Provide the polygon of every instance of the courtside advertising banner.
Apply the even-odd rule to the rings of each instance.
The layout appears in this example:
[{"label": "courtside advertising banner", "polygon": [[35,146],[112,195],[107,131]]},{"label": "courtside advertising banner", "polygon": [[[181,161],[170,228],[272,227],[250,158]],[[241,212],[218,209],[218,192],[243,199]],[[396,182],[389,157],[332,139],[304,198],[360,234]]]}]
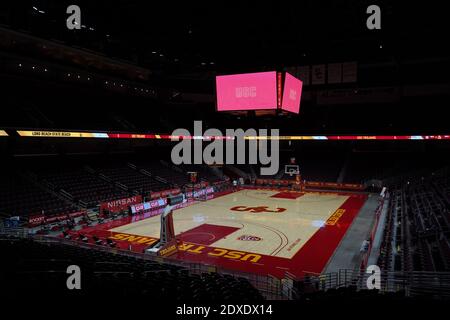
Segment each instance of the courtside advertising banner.
[{"label": "courtside advertising banner", "polygon": [[28,222],[29,227],[34,227],[39,225],[57,222],[65,221],[71,218],[74,218],[79,217],[85,214],[87,212],[83,211],[77,211],[79,212],[74,212],[67,214],[63,214],[51,216],[48,217],[43,214],[37,215],[33,215],[29,217]]},{"label": "courtside advertising banner", "polygon": [[133,205],[130,206],[132,214],[135,214],[143,212],[157,209],[163,207],[167,204],[167,199],[157,199],[159,200],[154,200],[152,201],[139,204]]},{"label": "courtside advertising banner", "polygon": [[107,210],[111,212],[115,212],[120,211],[127,209],[128,209],[129,206],[134,205],[140,203],[142,203],[142,196],[138,195],[139,196],[133,196],[133,197],[116,200],[111,201],[107,202],[101,203],[100,207],[100,211]]}]

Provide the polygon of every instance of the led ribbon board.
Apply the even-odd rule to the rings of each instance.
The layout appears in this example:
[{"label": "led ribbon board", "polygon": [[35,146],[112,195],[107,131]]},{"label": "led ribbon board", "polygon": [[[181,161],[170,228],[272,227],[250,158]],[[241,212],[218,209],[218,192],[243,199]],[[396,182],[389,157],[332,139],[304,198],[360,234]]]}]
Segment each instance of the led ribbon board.
[{"label": "led ribbon board", "polygon": [[108,134],[106,133],[85,132],[51,131],[20,131],[20,130],[16,132],[22,137],[33,137],[56,138],[108,138]]},{"label": "led ribbon board", "polygon": [[373,136],[353,135],[343,135],[339,136],[247,136],[243,139],[250,140],[450,140],[450,135],[425,135],[403,136],[385,136],[377,135]]},{"label": "led ribbon board", "polygon": [[[116,139],[157,139],[164,140],[181,139],[204,140],[232,140],[236,137],[230,136],[175,136],[164,134],[148,134],[126,133],[112,133],[90,132],[74,132],[52,131],[25,131],[17,130],[18,136],[25,137],[54,138],[93,138]],[[390,136],[378,135],[327,135],[304,136],[297,135],[299,136],[247,136],[243,139],[250,140],[333,140],[450,140],[450,135],[394,135]],[[2,134],[2,130],[0,130],[0,137]]]}]

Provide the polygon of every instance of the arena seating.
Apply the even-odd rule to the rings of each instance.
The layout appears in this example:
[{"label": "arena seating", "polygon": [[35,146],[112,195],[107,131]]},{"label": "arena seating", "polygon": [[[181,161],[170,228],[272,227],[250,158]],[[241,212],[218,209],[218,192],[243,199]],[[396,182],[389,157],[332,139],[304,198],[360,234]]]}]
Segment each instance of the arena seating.
[{"label": "arena seating", "polygon": [[[9,215],[22,215],[39,214],[43,212],[47,215],[63,214],[77,211],[77,207],[95,208],[99,203],[119,199],[138,194],[148,196],[151,191],[158,191],[165,190],[175,187],[182,187],[189,182],[187,172],[191,170],[199,172],[201,181],[215,182],[221,180],[206,166],[185,166],[173,167],[170,163],[155,159],[148,160],[143,157],[125,154],[112,156],[34,157],[13,160],[9,166],[14,169],[5,174],[5,178],[0,181],[1,198],[0,212]],[[25,181],[14,172],[21,172],[24,177],[31,181]]]},{"label": "arena seating", "polygon": [[40,176],[41,179],[54,185],[59,190],[63,190],[71,194],[74,198],[75,201],[80,200],[87,204],[88,208],[96,205],[100,202],[122,198],[128,196],[128,193],[115,187],[111,184],[101,179],[81,168],[81,169],[71,171],[50,173],[42,173]]},{"label": "arena seating", "polygon": [[319,290],[311,292],[300,292],[299,296],[294,298],[302,303],[340,303],[338,302],[347,303],[350,301],[361,302],[365,301],[369,301],[372,303],[378,303],[392,299],[405,299],[405,292],[401,291],[393,293],[387,293],[381,294],[376,290],[357,290],[357,288],[353,286],[343,287],[330,289],[326,291]]},{"label": "arena seating", "polygon": [[427,156],[423,150],[405,149],[403,152],[400,147],[398,149],[389,149],[382,151],[371,150],[366,148],[361,150],[353,150],[348,156],[348,160],[345,165],[346,167],[345,174],[343,177],[343,182],[352,183],[361,183],[373,179],[382,180],[405,177],[412,175],[417,175],[422,171],[426,174],[443,167],[449,164],[445,163],[446,156],[436,151],[433,156]]},{"label": "arena seating", "polygon": [[164,263],[150,261],[137,257],[133,257],[58,243],[45,243],[8,237],[1,237],[0,242],[0,249],[5,262],[1,264],[0,268],[10,276],[3,289],[12,295],[23,295],[48,294],[52,296],[63,293],[69,294],[66,285],[67,275],[66,270],[69,265],[78,265],[83,272],[81,294],[96,296],[105,295],[113,297],[134,294],[144,294],[155,300],[167,298],[183,300],[211,301],[224,300],[236,300],[243,301],[263,299],[261,295],[246,279],[212,273],[194,274],[182,267]]},{"label": "arena seating", "polygon": [[120,165],[114,165],[106,167],[98,168],[97,172],[102,174],[110,178],[115,182],[119,182],[128,187],[130,191],[141,194],[147,194],[151,191],[157,191],[167,189],[171,185],[156,180],[149,176],[139,172],[138,170],[132,168],[125,164]]},{"label": "arena seating", "polygon": [[336,182],[344,160],[344,156],[340,154],[336,154],[335,152],[322,152],[320,153],[302,154],[300,158],[296,161],[300,164],[302,178],[308,181],[317,181]]},{"label": "arena seating", "polygon": [[217,176],[215,175],[207,165],[180,165],[181,169],[186,172],[198,172],[200,179],[200,181],[204,181],[215,182],[222,180]]},{"label": "arena seating", "polygon": [[141,160],[142,161],[133,161],[139,168],[149,172],[150,173],[155,176],[161,178],[166,181],[170,184],[174,186],[182,187],[184,185],[188,182],[187,174],[180,169],[176,170],[167,162],[163,162],[156,160],[154,161],[150,160],[145,162]]},{"label": "arena seating", "polygon": [[390,204],[384,230],[384,236],[378,264],[388,270],[403,271],[415,270],[420,271],[450,271],[450,204],[448,191],[450,187],[448,173],[430,174],[425,177],[412,177],[407,181],[392,186],[390,193]]},{"label": "arena seating", "polygon": [[349,160],[346,164],[346,168],[344,178],[343,176],[343,181],[347,183],[364,183],[365,180],[372,179],[383,179],[387,174],[386,169],[393,165],[392,164],[393,160],[391,156],[381,157],[374,156],[374,153],[366,152],[354,152],[350,155]]},{"label": "arena seating", "polygon": [[[333,153],[321,152],[322,153],[300,154],[296,156],[296,162],[299,166],[302,179],[309,181],[313,181],[336,182],[343,164],[343,157],[340,156]],[[238,168],[246,173],[250,176],[254,172],[258,178],[267,179],[295,179],[285,172],[285,165],[290,164],[289,156],[281,154],[280,156],[279,169],[274,175],[260,175],[260,166],[256,165],[237,165]],[[266,165],[262,167],[267,167]]]},{"label": "arena seating", "polygon": [[9,216],[24,216],[43,213],[48,216],[64,213],[69,213],[77,211],[77,208],[68,202],[59,198],[47,191],[35,185],[33,181],[28,181],[15,172],[2,172],[0,182],[0,212]]}]

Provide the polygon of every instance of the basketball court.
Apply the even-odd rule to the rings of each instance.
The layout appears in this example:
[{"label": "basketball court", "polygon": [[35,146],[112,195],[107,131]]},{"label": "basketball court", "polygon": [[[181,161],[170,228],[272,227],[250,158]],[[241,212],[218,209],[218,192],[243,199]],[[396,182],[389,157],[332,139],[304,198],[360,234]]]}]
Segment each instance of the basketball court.
[{"label": "basketball court", "polygon": [[[367,198],[365,194],[313,192],[300,192],[260,189],[245,189],[220,196],[210,200],[197,202],[174,211],[173,219],[177,238],[183,242],[174,258],[237,270],[283,277],[286,271],[299,276],[305,273],[321,273],[331,256]],[[85,229],[83,232],[113,239],[121,244],[125,243],[137,251],[141,251],[158,240],[160,229],[160,218],[158,214],[141,220],[130,218]]]}]

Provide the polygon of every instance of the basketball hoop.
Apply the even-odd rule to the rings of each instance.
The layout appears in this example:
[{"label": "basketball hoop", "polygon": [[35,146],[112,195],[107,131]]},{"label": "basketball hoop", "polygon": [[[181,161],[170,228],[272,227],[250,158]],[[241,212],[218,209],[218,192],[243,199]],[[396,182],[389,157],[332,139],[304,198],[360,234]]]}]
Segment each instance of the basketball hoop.
[{"label": "basketball hoop", "polygon": [[284,173],[289,175],[291,177],[295,176],[300,174],[299,167],[298,165],[285,165],[285,171]]},{"label": "basketball hoop", "polygon": [[190,171],[186,173],[189,175],[189,182],[193,184],[196,184],[198,180],[198,172]]},{"label": "basketball hoop", "polygon": [[186,173],[189,175],[189,184],[185,185],[187,186],[187,190],[190,194],[189,198],[195,201],[205,201],[207,200],[207,196],[204,188],[199,180],[199,176],[198,172],[194,171],[190,171]]},{"label": "basketball hoop", "polygon": [[294,165],[290,164],[292,165],[285,165],[285,174],[288,174],[291,178],[294,177],[295,177],[295,183],[292,184],[292,188],[295,190],[303,191],[304,190],[304,186],[302,182],[300,173],[299,166],[298,165]]}]

